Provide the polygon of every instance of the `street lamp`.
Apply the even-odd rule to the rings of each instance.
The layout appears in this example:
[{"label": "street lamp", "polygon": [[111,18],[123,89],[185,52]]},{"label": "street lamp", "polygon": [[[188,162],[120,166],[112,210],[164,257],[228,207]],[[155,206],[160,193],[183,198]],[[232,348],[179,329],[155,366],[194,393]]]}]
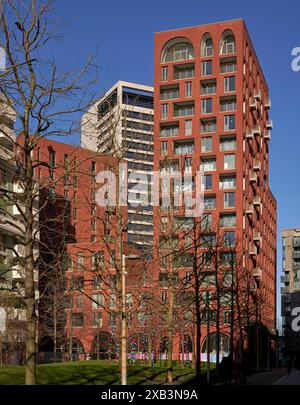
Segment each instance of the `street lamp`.
[{"label": "street lamp", "polygon": [[121,385],[127,385],[127,332],[126,311],[126,259],[133,260],[140,259],[140,256],[136,255],[126,255],[122,254],[121,273],[121,286],[122,306],[121,329]]}]

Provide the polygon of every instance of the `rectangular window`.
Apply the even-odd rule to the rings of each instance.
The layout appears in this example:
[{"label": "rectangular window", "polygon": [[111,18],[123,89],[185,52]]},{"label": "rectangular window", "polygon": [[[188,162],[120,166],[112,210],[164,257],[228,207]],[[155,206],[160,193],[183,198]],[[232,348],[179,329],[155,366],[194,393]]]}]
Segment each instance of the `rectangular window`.
[{"label": "rectangular window", "polygon": [[235,227],[236,225],[236,214],[220,214],[220,226],[223,227]]},{"label": "rectangular window", "polygon": [[225,93],[230,92],[234,92],[236,88],[235,81],[235,76],[231,76],[229,77],[225,77],[224,80],[224,91]]},{"label": "rectangular window", "polygon": [[103,326],[102,313],[100,312],[97,312],[93,313],[93,326],[96,327],[101,328]]},{"label": "rectangular window", "polygon": [[200,170],[205,172],[206,171],[215,171],[216,169],[216,158],[214,157],[212,158],[202,158],[201,161]]},{"label": "rectangular window", "polygon": [[161,70],[161,80],[164,81],[168,81],[168,67],[162,67]]},{"label": "rectangular window", "polygon": [[116,307],[116,295],[114,294],[110,294],[109,303],[109,308],[111,309]]},{"label": "rectangular window", "polygon": [[234,170],[235,168],[235,154],[225,154],[224,157],[224,169],[227,170]]},{"label": "rectangular window", "polygon": [[179,154],[192,154],[194,151],[194,143],[192,142],[174,142],[174,154],[178,155]]},{"label": "rectangular window", "polygon": [[73,220],[76,221],[77,219],[77,208],[73,208]]},{"label": "rectangular window", "polygon": [[203,99],[201,102],[201,110],[202,114],[205,114],[212,113],[212,99],[210,98],[208,99]]},{"label": "rectangular window", "polygon": [[167,119],[168,117],[168,104],[162,104],[161,107],[161,118],[163,119]]},{"label": "rectangular window", "polygon": [[170,124],[172,125],[167,125],[161,126],[160,131],[160,136],[163,137],[168,137],[177,136],[179,133],[179,128],[178,124]]},{"label": "rectangular window", "polygon": [[161,303],[162,305],[166,305],[167,301],[167,293],[166,291],[162,291],[161,294]]},{"label": "rectangular window", "polygon": [[204,133],[216,132],[216,119],[212,119],[208,120],[201,120],[201,132]]},{"label": "rectangular window", "polygon": [[235,115],[227,115],[229,116],[224,116],[224,130],[227,131],[235,130]]},{"label": "rectangular window", "polygon": [[207,228],[211,228],[212,224],[212,214],[210,213],[204,213],[202,216],[201,224],[202,228],[207,229]]},{"label": "rectangular window", "polygon": [[163,100],[167,100],[174,99],[179,97],[179,88],[177,85],[176,87],[172,87],[164,88],[164,86],[161,90],[160,95],[160,99]]},{"label": "rectangular window", "polygon": [[216,196],[205,196],[204,199],[204,209],[207,210],[215,209],[216,207]]},{"label": "rectangular window", "polygon": [[103,294],[93,294],[92,297],[92,308],[95,309],[99,308],[100,307],[104,307],[104,298]]},{"label": "rectangular window", "polygon": [[84,314],[81,313],[71,314],[71,322],[73,327],[83,327],[84,323]]},{"label": "rectangular window", "polygon": [[221,99],[220,106],[221,113],[222,112],[226,112],[235,111],[236,109],[236,100],[235,98],[232,98],[228,99]]},{"label": "rectangular window", "polygon": [[187,82],[189,83],[185,83],[185,97],[192,97],[192,82]]},{"label": "rectangular window", "polygon": [[207,137],[205,138],[201,138],[201,151],[204,152],[211,152],[212,150],[212,139],[211,137]]},{"label": "rectangular window", "polygon": [[184,171],[187,173],[191,173],[192,171],[192,158],[185,158],[184,163]]},{"label": "rectangular window", "polygon": [[212,74],[212,61],[210,60],[208,61],[204,61],[201,63],[202,69],[202,74],[203,76],[207,76]]},{"label": "rectangular window", "polygon": [[228,231],[224,233],[224,240],[225,246],[230,247],[234,246],[235,244],[235,232],[233,231]]},{"label": "rectangular window", "polygon": [[168,155],[168,143],[167,141],[163,141],[162,143],[161,141],[161,155],[164,156]]},{"label": "rectangular window", "polygon": [[229,138],[221,137],[220,142],[220,150],[226,151],[229,150],[235,150],[236,148],[236,138],[234,137]]},{"label": "rectangular window", "polygon": [[227,192],[225,193],[224,194],[224,208],[234,208],[235,206],[235,193],[233,192]]},{"label": "rectangular window", "polygon": [[201,95],[206,95],[215,94],[216,92],[216,81],[202,81],[201,84]]},{"label": "rectangular window", "polygon": [[96,231],[96,221],[97,220],[93,219],[91,221],[91,231],[94,232]]},{"label": "rectangular window", "polygon": [[211,190],[212,188],[212,175],[204,175],[202,178],[202,186],[203,190]]},{"label": "rectangular window", "polygon": [[236,62],[234,61],[221,61],[220,67],[221,69],[221,73],[231,73],[236,71]]},{"label": "rectangular window", "polygon": [[234,176],[222,176],[221,178],[220,176],[219,188],[222,189],[232,189],[236,188],[236,177]]},{"label": "rectangular window", "polygon": [[102,284],[102,280],[101,276],[97,275],[95,277],[94,275],[92,282],[92,286],[93,290],[99,290],[101,288]]},{"label": "rectangular window", "polygon": [[182,65],[184,66],[178,65],[180,66],[174,66],[174,74],[173,76],[175,80],[179,79],[183,79],[190,78],[194,76],[194,66],[192,65]]},{"label": "rectangular window", "polygon": [[80,272],[81,271],[84,269],[84,257],[83,253],[78,253],[77,256],[77,268]]},{"label": "rectangular window", "polygon": [[174,117],[178,117],[185,116],[194,115],[194,103],[188,102],[190,103],[174,104]]},{"label": "rectangular window", "polygon": [[185,120],[185,135],[188,136],[192,135],[192,120]]},{"label": "rectangular window", "polygon": [[83,306],[83,296],[81,295],[77,295],[75,301],[76,310],[77,309],[81,309]]}]

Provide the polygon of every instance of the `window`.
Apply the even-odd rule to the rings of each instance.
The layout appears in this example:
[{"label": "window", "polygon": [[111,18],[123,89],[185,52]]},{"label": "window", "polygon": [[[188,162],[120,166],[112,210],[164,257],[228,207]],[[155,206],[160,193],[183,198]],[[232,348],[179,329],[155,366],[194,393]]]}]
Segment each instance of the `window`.
[{"label": "window", "polygon": [[223,227],[235,227],[236,225],[236,214],[220,214],[220,226]]},{"label": "window", "polygon": [[77,208],[73,208],[73,220],[76,221],[77,219]]},{"label": "window", "polygon": [[202,74],[203,76],[207,76],[212,74],[212,61],[210,60],[208,61],[203,61],[201,64],[202,70]]},{"label": "window", "polygon": [[223,176],[220,178],[219,187],[221,189],[231,189],[236,188],[236,177],[234,176]]},{"label": "window", "polygon": [[220,150],[226,151],[227,150],[235,150],[236,148],[236,139],[235,137],[227,138],[221,137],[220,142]]},{"label": "window", "polygon": [[179,97],[179,87],[177,86],[175,87],[161,88],[160,97],[161,100],[167,100],[174,99]]},{"label": "window", "polygon": [[162,104],[161,107],[161,118],[164,119],[168,118],[168,104]]},{"label": "window", "polygon": [[93,290],[99,290],[101,288],[102,284],[102,277],[98,275],[96,275],[95,277],[94,275],[92,282],[92,286]]},{"label": "window", "polygon": [[185,120],[185,135],[188,136],[192,135],[192,120]]},{"label": "window", "polygon": [[212,214],[210,213],[205,213],[202,215],[202,219],[201,224],[203,228],[211,228],[212,224]]},{"label": "window", "polygon": [[96,312],[94,313],[93,314],[93,325],[94,327],[98,327],[99,328],[103,326],[102,313],[100,312]]},{"label": "window", "polygon": [[232,61],[221,61],[220,67],[221,73],[231,73],[236,71],[236,61],[234,60],[230,60]]},{"label": "window", "polygon": [[170,124],[172,125],[167,125],[161,126],[160,131],[160,136],[163,137],[168,137],[177,136],[179,133],[179,128],[178,124]]},{"label": "window", "polygon": [[235,98],[231,98],[229,99],[221,99],[220,107],[221,111],[221,112],[234,111],[236,110],[236,100]]},{"label": "window", "polygon": [[216,92],[216,81],[214,80],[212,81],[202,81],[201,84],[201,95],[206,95],[215,94]]},{"label": "window", "polygon": [[92,308],[95,309],[99,308],[100,307],[104,307],[104,296],[101,294],[93,294],[92,297]]},{"label": "window", "polygon": [[103,251],[99,251],[92,254],[92,270],[97,270],[102,266],[104,265],[104,255]]},{"label": "window", "polygon": [[232,322],[232,311],[224,311],[224,324],[231,324]]},{"label": "window", "polygon": [[235,76],[231,76],[229,77],[225,77],[224,80],[224,92],[234,92],[236,87],[235,84]]},{"label": "window", "polygon": [[208,57],[213,56],[213,43],[212,39],[209,34],[205,34],[205,35],[203,38],[201,46],[201,56],[204,57]]},{"label": "window", "polygon": [[97,220],[93,219],[91,221],[91,231],[94,232],[96,231],[96,221]]},{"label": "window", "polygon": [[225,246],[230,247],[234,246],[235,244],[235,235],[234,231],[226,231],[224,234],[224,240]]},{"label": "window", "polygon": [[185,83],[185,97],[192,97],[192,82],[187,82],[189,83]]},{"label": "window", "polygon": [[195,58],[194,57],[194,50],[192,44],[188,42],[183,38],[176,38],[172,40],[164,47],[162,54],[161,62],[170,62],[186,60]]},{"label": "window", "polygon": [[221,40],[220,53],[223,54],[227,54],[234,53],[236,49],[235,38],[233,34],[230,30],[228,30],[224,32],[224,33]]},{"label": "window", "polygon": [[204,199],[204,209],[207,210],[215,209],[216,207],[216,196],[214,195],[212,196],[205,196]]},{"label": "window", "polygon": [[211,152],[212,150],[212,138],[210,137],[204,137],[206,138],[201,138],[201,151],[204,152]]},{"label": "window", "polygon": [[235,115],[227,115],[229,116],[224,116],[224,130],[227,131],[235,130]]},{"label": "window", "polygon": [[166,305],[167,301],[167,293],[166,291],[162,291],[161,294],[161,303],[162,305]]},{"label": "window", "polygon": [[92,180],[95,181],[96,181],[97,167],[97,166],[95,161],[93,161],[91,162],[91,166]]},{"label": "window", "polygon": [[84,269],[84,257],[83,253],[78,253],[77,256],[77,269],[80,271]]},{"label": "window", "polygon": [[75,303],[76,309],[81,309],[83,306],[83,296],[81,295],[77,295],[75,298]]},{"label": "window", "polygon": [[203,99],[201,102],[201,110],[202,114],[205,114],[212,113],[212,99],[210,98],[208,99]]},{"label": "window", "polygon": [[175,80],[180,79],[185,79],[189,78],[194,77],[194,68],[193,64],[189,64],[189,65],[174,66],[174,75],[173,75]]},{"label": "window", "polygon": [[189,102],[189,103],[174,104],[174,117],[186,116],[190,115],[194,115],[194,103]]},{"label": "window", "polygon": [[162,142],[161,143],[161,155],[164,156],[168,155],[168,142],[166,141]]},{"label": "window", "polygon": [[202,178],[202,186],[203,190],[211,190],[212,188],[212,175],[204,175]]},{"label": "window", "polygon": [[174,152],[176,155],[181,154],[192,154],[194,151],[194,142],[174,142]]},{"label": "window", "polygon": [[235,206],[235,193],[233,192],[227,192],[225,193],[224,194],[224,208],[234,208]]},{"label": "window", "polygon": [[201,132],[203,133],[216,132],[216,119],[212,119],[208,120],[209,119],[205,120],[201,120]]},{"label": "window", "polygon": [[83,327],[84,323],[84,314],[82,313],[71,314],[71,322],[73,327]]},{"label": "window", "polygon": [[168,67],[162,67],[161,70],[161,80],[164,81],[168,81]]},{"label": "window", "polygon": [[115,252],[113,251],[111,252],[110,253],[110,261],[109,266],[110,264],[110,268],[115,268]]},{"label": "window", "polygon": [[224,169],[227,170],[234,170],[235,168],[235,154],[225,154],[224,157]]},{"label": "window", "polygon": [[184,170],[187,174],[187,172],[190,173],[192,172],[192,158],[185,158],[184,163]]},{"label": "window", "polygon": [[201,159],[201,163],[200,170],[203,171],[215,171],[216,169],[216,158],[214,157],[210,157],[212,158],[203,158]]}]

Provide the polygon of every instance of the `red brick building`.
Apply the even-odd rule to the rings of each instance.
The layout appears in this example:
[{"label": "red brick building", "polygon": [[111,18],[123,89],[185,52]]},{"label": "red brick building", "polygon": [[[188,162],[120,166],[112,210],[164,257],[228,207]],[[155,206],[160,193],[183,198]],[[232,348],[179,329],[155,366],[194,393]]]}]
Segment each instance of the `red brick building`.
[{"label": "red brick building", "polygon": [[[40,351],[68,352],[70,341],[73,341],[73,356],[89,354],[93,357],[108,357],[111,350],[111,357],[115,356],[118,331],[117,288],[116,263],[118,255],[118,248],[116,228],[116,210],[99,206],[96,202],[97,191],[102,186],[96,182],[96,177],[99,172],[111,169],[115,174],[118,167],[118,160],[113,157],[100,155],[86,149],[50,140],[39,140],[33,156],[41,165],[35,170],[40,187],[40,252],[42,258],[40,268],[40,290],[41,294],[40,311]],[[129,291],[140,284],[144,269],[143,260],[128,263],[127,287],[129,306],[133,309],[135,295]],[[122,232],[123,254],[133,253],[133,249],[126,242],[128,233]],[[126,222],[127,209],[125,206],[122,210],[122,219]]]},{"label": "red brick building", "polygon": [[[154,52],[154,158],[154,170],[159,170],[161,161],[167,158],[181,172],[185,171],[195,173],[200,167],[204,174],[201,185],[204,189],[204,202],[205,214],[209,215],[212,224],[221,224],[222,232],[226,232],[238,242],[244,267],[252,273],[254,287],[258,288],[264,299],[260,322],[274,335],[276,327],[276,203],[269,186],[269,144],[272,125],[269,115],[270,103],[268,87],[243,19],[155,33]],[[160,230],[156,208],[154,232],[154,244],[159,244]],[[189,269],[184,267],[179,269],[182,278]],[[178,357],[179,345],[178,339],[174,347]],[[202,331],[202,343],[206,335],[205,325]]]}]

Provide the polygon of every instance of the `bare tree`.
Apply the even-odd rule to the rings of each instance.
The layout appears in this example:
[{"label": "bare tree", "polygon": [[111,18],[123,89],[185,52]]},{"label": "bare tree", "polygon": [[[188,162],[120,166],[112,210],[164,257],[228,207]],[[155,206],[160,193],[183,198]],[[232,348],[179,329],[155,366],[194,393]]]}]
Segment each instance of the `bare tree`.
[{"label": "bare tree", "polygon": [[[19,231],[22,236],[19,241],[24,247],[24,257],[15,252],[19,265],[24,269],[24,298],[26,309],[27,332],[26,341],[26,363],[25,384],[35,384],[37,328],[37,304],[35,275],[37,270],[38,257],[35,253],[38,237],[38,221],[39,214],[38,203],[39,187],[34,173],[45,163],[39,162],[33,158],[32,153],[42,139],[55,135],[68,135],[74,133],[76,129],[74,114],[85,109],[91,103],[87,90],[88,83],[83,83],[83,77],[88,71],[90,62],[78,73],[62,71],[54,61],[49,59],[45,54],[49,41],[55,38],[55,25],[51,18],[54,3],[50,1],[29,1],[19,2],[12,0],[0,1],[1,22],[0,26],[2,41],[2,45],[5,50],[8,64],[6,71],[0,78],[0,90],[8,106],[16,112],[17,122],[16,130],[22,134],[16,146],[16,151],[14,160],[15,172],[15,181],[19,187],[18,192],[1,188],[1,197],[15,206],[18,212],[21,224]],[[17,226],[12,215],[5,220],[13,227]],[[6,133],[7,138],[11,140],[11,133]]]}]

